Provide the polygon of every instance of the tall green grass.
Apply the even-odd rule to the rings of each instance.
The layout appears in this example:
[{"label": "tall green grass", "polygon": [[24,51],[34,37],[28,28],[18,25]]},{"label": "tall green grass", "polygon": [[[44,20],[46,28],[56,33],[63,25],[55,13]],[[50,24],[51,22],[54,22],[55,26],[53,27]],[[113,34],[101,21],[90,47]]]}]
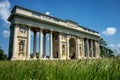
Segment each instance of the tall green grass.
[{"label": "tall green grass", "polygon": [[107,59],[103,59],[85,60],[62,60],[48,61],[50,60],[44,61],[0,61],[0,80],[120,80],[120,60],[119,58],[115,59],[115,58],[113,59],[109,58],[111,59],[105,58]]}]

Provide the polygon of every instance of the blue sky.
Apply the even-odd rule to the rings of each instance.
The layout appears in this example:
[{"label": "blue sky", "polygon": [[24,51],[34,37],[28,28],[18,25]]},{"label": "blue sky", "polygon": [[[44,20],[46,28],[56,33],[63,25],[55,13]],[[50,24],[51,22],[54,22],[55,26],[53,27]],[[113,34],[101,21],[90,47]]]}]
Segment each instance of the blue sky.
[{"label": "blue sky", "polygon": [[[120,0],[0,0],[0,36],[0,46],[4,49],[6,54],[8,53],[9,37],[9,24],[7,21],[7,19],[10,14],[10,12],[15,5],[17,5],[30,9],[43,13],[49,13],[49,15],[59,18],[64,19],[69,19],[74,21],[78,23],[78,24],[86,27],[97,31],[100,33],[101,37],[103,37],[107,43],[109,48],[116,49],[118,50],[120,47],[120,35],[119,37],[120,31]],[[31,45],[32,47],[32,44]],[[48,47],[47,48],[48,50]]]}]

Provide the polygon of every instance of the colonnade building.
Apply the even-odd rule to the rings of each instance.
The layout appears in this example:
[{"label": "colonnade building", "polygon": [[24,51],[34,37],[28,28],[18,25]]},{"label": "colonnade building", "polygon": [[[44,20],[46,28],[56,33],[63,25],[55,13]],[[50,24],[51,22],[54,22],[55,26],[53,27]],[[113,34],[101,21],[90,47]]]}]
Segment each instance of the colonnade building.
[{"label": "colonnade building", "polygon": [[[10,30],[9,49],[9,55],[8,59],[13,60],[34,60],[39,59],[44,60],[48,59],[53,60],[58,59],[62,60],[69,59],[80,59],[99,58],[100,56],[100,48],[99,41],[100,37],[98,32],[95,31],[84,27],[79,25],[75,22],[70,20],[64,20],[56,18],[52,16],[47,15],[31,10],[19,6],[15,6],[11,12],[11,14],[8,19],[8,22],[9,20],[11,24],[10,26]],[[46,56],[46,34],[49,34],[49,56]],[[33,33],[33,52],[29,51],[31,50],[31,30]],[[39,46],[39,54],[38,59],[36,56],[36,46]],[[36,43],[37,37],[36,39],[36,34],[39,33],[39,40],[38,38],[39,43]],[[30,57],[30,54],[33,53],[33,58]]]}]

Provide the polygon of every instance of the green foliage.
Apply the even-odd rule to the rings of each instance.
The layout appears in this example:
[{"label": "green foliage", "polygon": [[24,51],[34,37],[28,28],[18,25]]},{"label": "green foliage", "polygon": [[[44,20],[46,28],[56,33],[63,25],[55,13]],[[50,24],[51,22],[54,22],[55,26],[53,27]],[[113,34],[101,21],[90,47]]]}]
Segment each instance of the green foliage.
[{"label": "green foliage", "polygon": [[[36,58],[39,58],[39,54],[40,53],[36,52]],[[33,53],[32,54],[31,52],[30,57],[33,58]]]},{"label": "green foliage", "polygon": [[109,58],[106,59],[102,58],[104,59],[88,60],[67,60],[59,61],[61,60],[52,61],[46,60],[48,61],[0,61],[0,79],[3,80],[120,80],[120,58]]},{"label": "green foliage", "polygon": [[108,49],[107,44],[103,38],[100,38],[100,46],[101,54],[102,58],[104,56],[111,56],[109,57],[113,56],[114,56],[114,55],[113,51],[109,48]]},{"label": "green foliage", "polygon": [[4,54],[4,51],[0,46],[0,60],[4,60],[8,57]]}]

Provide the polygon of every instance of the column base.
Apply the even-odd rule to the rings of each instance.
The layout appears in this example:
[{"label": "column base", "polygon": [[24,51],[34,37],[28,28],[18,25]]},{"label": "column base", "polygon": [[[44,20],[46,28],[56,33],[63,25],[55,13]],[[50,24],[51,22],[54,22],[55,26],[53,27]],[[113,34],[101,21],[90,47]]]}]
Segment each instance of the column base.
[{"label": "column base", "polygon": [[11,60],[16,60],[16,57],[12,57]]},{"label": "column base", "polygon": [[50,57],[49,60],[53,60],[53,57]]},{"label": "column base", "polygon": [[33,60],[36,60],[38,58],[34,57],[33,56]]}]

